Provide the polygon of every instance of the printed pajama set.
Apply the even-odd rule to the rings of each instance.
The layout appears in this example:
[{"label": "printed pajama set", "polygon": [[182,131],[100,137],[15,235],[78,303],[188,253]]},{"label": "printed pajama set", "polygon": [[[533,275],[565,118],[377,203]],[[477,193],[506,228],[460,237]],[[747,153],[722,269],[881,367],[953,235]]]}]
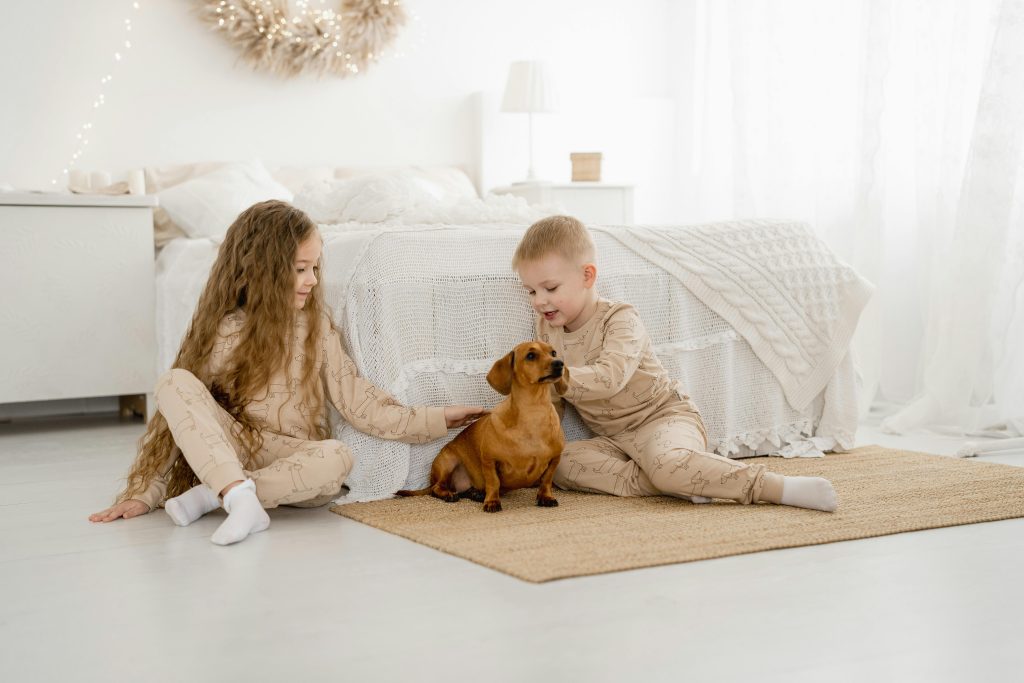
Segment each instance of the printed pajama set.
[{"label": "printed pajama set", "polygon": [[[155,393],[158,410],[166,418],[177,448],[166,465],[144,493],[135,498],[154,508],[165,499],[167,473],[180,452],[201,481],[217,494],[232,482],[249,478],[255,482],[257,496],[266,509],[284,505],[311,507],[324,504],[337,496],[355,461],[349,447],[334,439],[315,440],[317,421],[324,419],[310,410],[312,402],[300,383],[308,327],[304,311],[297,316],[291,361],[272,375],[265,395],[245,407],[247,417],[261,425],[262,447],[252,455],[248,470],[242,464],[243,445],[238,436],[242,426],[214,400],[209,388],[187,370],[172,369],[159,379]],[[407,407],[357,374],[355,364],[343,351],[340,336],[326,316],[322,317],[316,373],[326,392],[326,397],[352,426],[371,435],[413,443],[423,443],[448,434],[443,407]],[[207,376],[218,376],[239,341],[245,318],[243,311],[234,311],[221,321]]]},{"label": "printed pajama set", "polygon": [[564,399],[573,405],[596,437],[566,444],[553,481],[559,488],[628,496],[646,495],[699,496],[728,499],[747,504],[760,501],[781,502],[783,476],[768,472],[762,464],[747,465],[707,451],[707,437],[699,412],[677,383],[670,378],[653,352],[651,342],[634,307],[601,299],[596,314],[581,328],[573,332],[549,324],[542,318],[537,318],[537,338],[552,345],[570,370],[570,382]]}]

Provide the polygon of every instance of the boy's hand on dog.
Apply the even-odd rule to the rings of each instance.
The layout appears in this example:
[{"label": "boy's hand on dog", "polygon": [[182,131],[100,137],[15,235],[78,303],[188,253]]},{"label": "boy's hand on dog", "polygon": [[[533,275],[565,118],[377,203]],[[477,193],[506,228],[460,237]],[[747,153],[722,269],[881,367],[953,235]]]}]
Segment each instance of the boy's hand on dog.
[{"label": "boy's hand on dog", "polygon": [[482,407],[476,406],[451,405],[444,408],[444,413],[447,425],[449,429],[467,425],[475,421],[490,412]]},{"label": "boy's hand on dog", "polygon": [[93,522],[108,522],[113,521],[122,517],[127,519],[148,513],[150,509],[148,505],[138,500],[130,499],[110,507],[105,510],[90,515],[89,519]]}]

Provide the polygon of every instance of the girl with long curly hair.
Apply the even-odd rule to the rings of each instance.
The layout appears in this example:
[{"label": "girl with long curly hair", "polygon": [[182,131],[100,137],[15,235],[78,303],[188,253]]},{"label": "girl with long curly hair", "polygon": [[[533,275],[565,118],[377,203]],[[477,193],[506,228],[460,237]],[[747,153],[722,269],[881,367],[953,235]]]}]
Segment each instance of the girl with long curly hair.
[{"label": "girl with long curly hair", "polygon": [[324,308],[317,284],[322,244],[316,224],[305,213],[282,201],[265,201],[243,211],[228,230],[172,368],[158,380],[155,391],[157,409],[140,441],[139,453],[113,506],[90,516],[92,522],[106,522],[145,514],[162,502],[174,522],[182,527],[222,505],[229,514],[210,539],[225,546],[269,527],[270,519],[265,510],[279,505],[320,506],[337,496],[353,464],[352,452],[339,441],[327,438],[326,399],[355,428],[380,437],[420,444],[444,436],[449,428],[464,426],[485,412],[480,406],[407,407],[359,376]]}]

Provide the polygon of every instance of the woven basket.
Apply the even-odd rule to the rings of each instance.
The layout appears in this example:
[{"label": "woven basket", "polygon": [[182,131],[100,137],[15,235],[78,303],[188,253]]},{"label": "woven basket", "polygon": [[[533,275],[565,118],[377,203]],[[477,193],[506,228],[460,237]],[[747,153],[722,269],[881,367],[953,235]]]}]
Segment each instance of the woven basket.
[{"label": "woven basket", "polygon": [[572,181],[599,181],[601,174],[601,165],[602,153],[571,153],[570,157],[572,164]]}]

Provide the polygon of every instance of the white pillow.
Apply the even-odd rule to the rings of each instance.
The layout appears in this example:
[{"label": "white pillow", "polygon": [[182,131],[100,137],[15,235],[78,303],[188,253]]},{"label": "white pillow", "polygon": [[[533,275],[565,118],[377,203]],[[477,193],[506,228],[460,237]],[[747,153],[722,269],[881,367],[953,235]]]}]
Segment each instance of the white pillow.
[{"label": "white pillow", "polygon": [[[452,201],[465,197],[480,197],[466,172],[455,166],[402,166],[400,167],[336,167],[333,171],[333,179],[341,181],[372,175],[376,176],[389,175],[404,175],[422,179],[438,192],[442,201]],[[294,189],[293,185],[282,178],[275,172],[275,177]],[[299,194],[301,188],[294,191]]]},{"label": "white pillow", "polygon": [[449,166],[435,166],[431,167],[414,167],[412,171],[443,191],[445,201],[465,198],[478,198],[479,196],[471,180],[462,169]]},{"label": "white pillow", "polygon": [[294,193],[299,193],[306,184],[333,180],[334,176],[333,168],[326,166],[313,166],[309,167],[299,166],[282,166],[271,171],[272,177]]},{"label": "white pillow", "polygon": [[335,223],[350,222],[373,223],[386,221],[397,217],[417,206],[424,204],[435,204],[443,200],[443,191],[427,180],[410,171],[404,170],[359,176],[346,180],[307,184],[297,196],[295,202],[297,207],[308,213],[313,220],[319,223]]},{"label": "white pillow", "polygon": [[529,224],[554,212],[550,208],[530,206],[525,199],[512,195],[488,195],[483,198],[460,192],[453,194],[414,171],[406,170],[357,177],[347,180],[307,184],[295,197],[294,203],[319,224],[337,226],[387,223],[392,225],[435,224],[468,225],[487,223]]},{"label": "white pillow", "polygon": [[293,198],[292,192],[272,178],[264,166],[258,161],[243,163],[233,163],[166,189],[158,193],[159,204],[176,224],[191,238],[223,236],[231,224],[243,210],[255,203],[271,199],[277,199],[290,202]]}]

